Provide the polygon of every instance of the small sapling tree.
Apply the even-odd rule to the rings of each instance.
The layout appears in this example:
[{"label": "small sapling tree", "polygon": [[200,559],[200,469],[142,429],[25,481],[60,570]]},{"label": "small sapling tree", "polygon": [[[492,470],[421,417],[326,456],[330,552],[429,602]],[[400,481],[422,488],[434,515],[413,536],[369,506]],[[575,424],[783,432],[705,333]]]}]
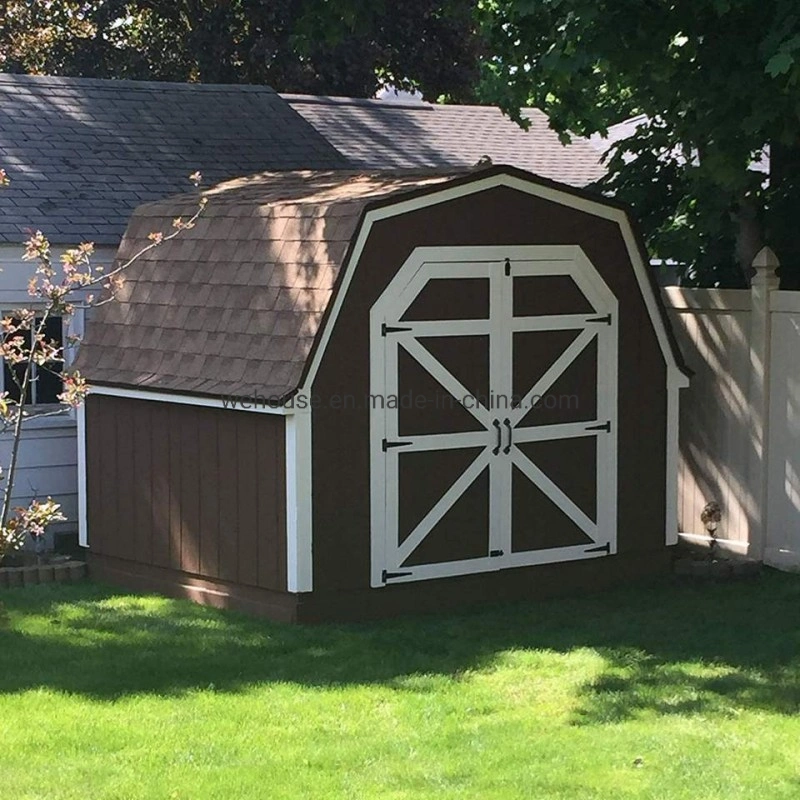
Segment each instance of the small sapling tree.
[{"label": "small sapling tree", "polygon": [[[155,231],[148,236],[150,243],[128,259],[109,268],[93,264],[94,244],[87,242],[65,250],[55,259],[47,236],[40,231],[32,232],[24,247],[23,259],[36,265],[28,284],[29,304],[5,315],[0,321],[0,356],[7,367],[6,375],[11,381],[11,389],[0,393],[0,431],[10,434],[10,447],[4,464],[0,464],[0,566],[8,554],[20,548],[31,538],[40,552],[48,526],[66,519],[60,504],[51,497],[35,498],[25,506],[15,506],[13,498],[21,445],[27,424],[42,417],[67,414],[85,401],[89,388],[84,378],[76,371],[69,371],[65,354],[79,343],[76,336],[69,337],[65,343],[55,341],[47,335],[48,323],[54,318],[68,320],[77,310],[113,302],[123,284],[125,272],[145,253],[191,229],[205,208],[206,199],[201,197],[191,217],[174,219],[170,232]],[[45,407],[32,404],[32,388],[42,373],[55,372],[63,381],[63,390],[58,396],[58,405]],[[11,178],[0,168],[0,188],[8,186]],[[188,178],[198,187],[202,176],[197,171]]]}]

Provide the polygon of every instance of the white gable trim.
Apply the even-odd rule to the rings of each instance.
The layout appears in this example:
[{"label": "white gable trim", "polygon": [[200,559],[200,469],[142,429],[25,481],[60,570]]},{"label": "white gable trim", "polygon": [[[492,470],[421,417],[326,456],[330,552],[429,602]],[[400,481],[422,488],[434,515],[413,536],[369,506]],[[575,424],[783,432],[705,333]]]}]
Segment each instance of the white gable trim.
[{"label": "white gable trim", "polygon": [[620,227],[624,243],[633,266],[638,285],[656,334],[668,371],[668,385],[683,389],[689,385],[688,379],[676,361],[652,285],[646,271],[649,267],[643,263],[628,217],[623,210],[549,186],[542,185],[513,175],[499,173],[455,186],[446,187],[429,193],[367,212],[348,261],[344,266],[340,286],[321,334],[305,379],[300,391],[309,393],[314,381],[360,258],[373,226],[376,222],[502,186],[510,188],[617,223]]}]

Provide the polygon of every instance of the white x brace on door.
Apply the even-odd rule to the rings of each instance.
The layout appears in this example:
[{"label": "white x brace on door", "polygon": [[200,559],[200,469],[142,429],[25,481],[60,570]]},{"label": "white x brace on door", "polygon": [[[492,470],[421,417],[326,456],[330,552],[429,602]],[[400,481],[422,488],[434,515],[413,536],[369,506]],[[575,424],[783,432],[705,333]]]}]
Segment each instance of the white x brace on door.
[{"label": "white x brace on door", "polygon": [[[616,552],[617,300],[580,248],[574,246],[418,248],[403,266],[371,310],[371,584],[375,586],[537,564],[601,557]],[[558,385],[573,387],[573,394],[556,394]]]}]

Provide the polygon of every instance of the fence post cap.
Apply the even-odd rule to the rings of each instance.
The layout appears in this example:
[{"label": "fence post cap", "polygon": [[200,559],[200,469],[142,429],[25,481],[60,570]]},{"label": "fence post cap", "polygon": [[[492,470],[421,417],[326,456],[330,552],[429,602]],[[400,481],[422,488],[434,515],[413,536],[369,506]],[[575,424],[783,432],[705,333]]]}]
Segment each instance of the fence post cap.
[{"label": "fence post cap", "polygon": [[752,264],[753,267],[759,270],[777,269],[780,265],[779,259],[772,249],[768,246],[763,246],[758,252],[753,259]]},{"label": "fence post cap", "polygon": [[767,285],[777,287],[779,280],[776,271],[780,266],[780,262],[777,256],[769,246],[764,246],[758,252],[752,260],[752,267],[755,271],[751,284]]}]

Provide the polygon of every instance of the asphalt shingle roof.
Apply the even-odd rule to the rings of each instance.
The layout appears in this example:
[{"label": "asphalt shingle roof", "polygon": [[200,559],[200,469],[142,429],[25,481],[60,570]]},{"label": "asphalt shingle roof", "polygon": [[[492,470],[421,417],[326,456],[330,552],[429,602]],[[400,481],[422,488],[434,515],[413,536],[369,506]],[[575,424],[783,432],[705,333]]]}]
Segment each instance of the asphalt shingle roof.
[{"label": "asphalt shingle roof", "polygon": [[584,186],[601,177],[605,171],[601,163],[601,153],[587,140],[575,138],[569,146],[562,145],[556,133],[550,129],[546,115],[535,109],[526,109],[523,113],[531,122],[526,132],[493,106],[434,105],[420,102],[413,103],[283,94],[283,98],[357,167],[373,169],[469,167],[486,154],[496,164],[508,164],[569,185]]},{"label": "asphalt shingle roof", "polygon": [[[280,398],[293,391],[298,385],[341,266],[364,207],[372,200],[434,185],[452,176],[429,172],[367,173],[353,171],[264,173],[224,183],[205,192],[209,202],[196,227],[144,254],[125,273],[125,282],[115,301],[95,308],[75,365],[91,382],[221,396]],[[174,197],[139,207],[132,217],[117,256],[122,260],[148,245],[150,231],[170,231],[173,218],[190,215],[197,207],[197,194]]]},{"label": "asphalt shingle roof", "polygon": [[0,242],[19,243],[30,228],[41,228],[55,244],[92,240],[99,244],[118,244],[136,205],[189,189],[188,174],[199,168],[208,184],[269,169],[334,169],[348,166],[345,158],[269,87],[186,84],[25,76],[0,74],[0,166],[8,171],[12,186],[0,192]]}]

